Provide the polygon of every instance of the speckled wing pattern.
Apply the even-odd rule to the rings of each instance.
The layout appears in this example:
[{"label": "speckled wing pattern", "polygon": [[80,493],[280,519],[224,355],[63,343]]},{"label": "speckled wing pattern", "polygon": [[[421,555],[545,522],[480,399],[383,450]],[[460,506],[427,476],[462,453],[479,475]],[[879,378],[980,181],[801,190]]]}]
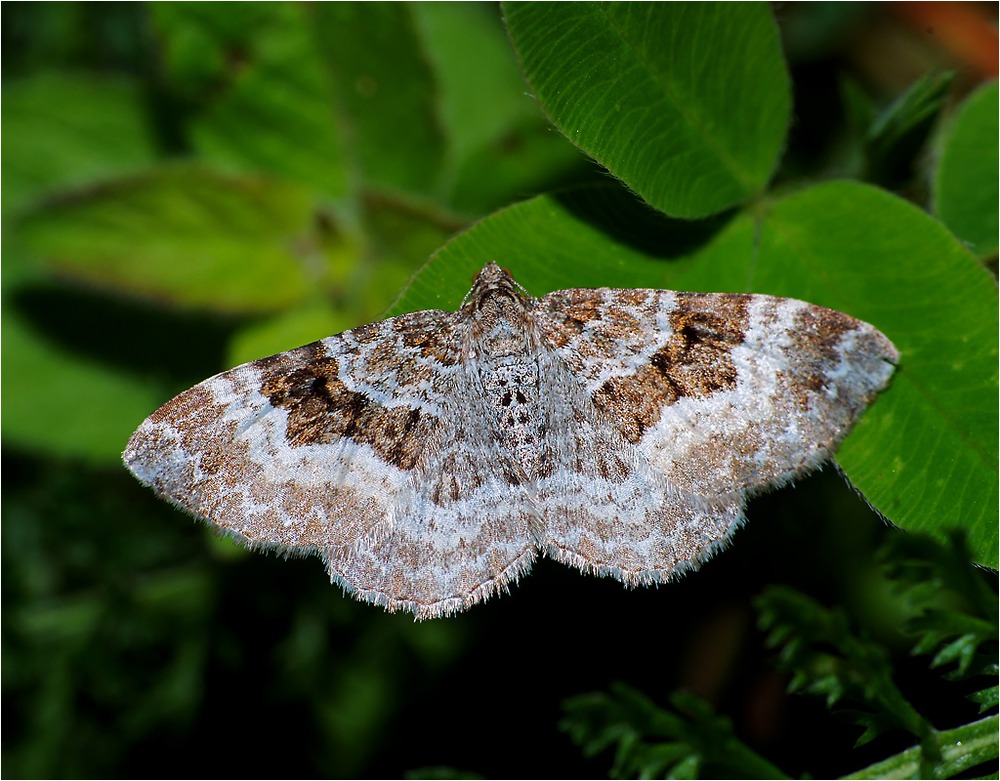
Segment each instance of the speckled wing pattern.
[{"label": "speckled wing pattern", "polygon": [[663,290],[569,289],[534,299],[495,263],[484,267],[458,312],[422,311],[378,322],[221,373],[172,399],[141,424],[125,449],[124,462],[137,478],[180,507],[251,546],[322,557],[332,580],[361,599],[426,618],[453,614],[510,587],[541,553],[590,573],[614,576],[630,586],[661,582],[697,566],[728,540],[741,522],[748,497],[805,474],[827,460],[875,395],[888,384],[899,353],[880,331],[847,315],[798,301],[761,295],[683,293]]}]

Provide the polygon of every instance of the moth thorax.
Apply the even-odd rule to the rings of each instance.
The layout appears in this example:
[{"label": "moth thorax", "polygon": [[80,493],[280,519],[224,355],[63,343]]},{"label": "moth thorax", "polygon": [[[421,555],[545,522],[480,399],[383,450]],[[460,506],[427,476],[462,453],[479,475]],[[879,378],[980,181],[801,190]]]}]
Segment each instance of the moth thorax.
[{"label": "moth thorax", "polygon": [[478,301],[473,330],[473,336],[479,343],[479,348],[483,357],[499,359],[508,357],[533,355],[537,347],[532,338],[532,328],[523,300],[506,289],[492,289]]},{"label": "moth thorax", "polygon": [[501,322],[493,326],[481,339],[481,349],[483,358],[502,361],[506,362],[507,359],[528,359],[532,354],[532,346],[528,337],[524,330],[515,328],[507,323]]},{"label": "moth thorax", "polygon": [[481,376],[490,417],[498,442],[518,466],[523,474],[532,475],[536,469],[542,430],[542,416],[540,408],[539,369],[537,360],[533,358],[525,360],[512,358],[493,363]]}]

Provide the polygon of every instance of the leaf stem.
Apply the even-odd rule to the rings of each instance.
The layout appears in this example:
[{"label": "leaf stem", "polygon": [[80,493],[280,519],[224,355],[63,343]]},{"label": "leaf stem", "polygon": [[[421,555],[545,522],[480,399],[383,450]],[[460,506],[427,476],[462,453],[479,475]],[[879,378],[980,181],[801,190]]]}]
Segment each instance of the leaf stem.
[{"label": "leaf stem", "polygon": [[[933,777],[951,778],[980,764],[998,758],[998,731],[1000,727],[1000,715],[995,714],[954,729],[935,732],[936,744],[940,752],[940,759],[937,763]],[[924,747],[917,745],[885,760],[880,761],[844,778],[851,779],[898,779],[926,777]]]}]

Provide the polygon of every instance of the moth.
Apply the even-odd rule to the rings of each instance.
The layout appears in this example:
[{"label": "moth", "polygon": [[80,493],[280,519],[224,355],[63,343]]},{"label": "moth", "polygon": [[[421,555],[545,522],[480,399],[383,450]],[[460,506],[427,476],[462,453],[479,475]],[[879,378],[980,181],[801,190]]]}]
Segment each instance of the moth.
[{"label": "moth", "polygon": [[420,311],[373,323],[223,372],[178,395],[145,420],[128,442],[123,461],[138,479],[175,505],[252,547],[321,557],[332,580],[357,598],[424,619],[457,613],[511,586],[540,555],[632,586],[660,583],[696,567],[726,543],[743,520],[748,498],[812,471],[828,458],[891,376],[900,354],[875,327],[828,308],[766,295],[689,293],[647,289],[566,289],[535,299],[495,262],[486,264],[457,311]]}]

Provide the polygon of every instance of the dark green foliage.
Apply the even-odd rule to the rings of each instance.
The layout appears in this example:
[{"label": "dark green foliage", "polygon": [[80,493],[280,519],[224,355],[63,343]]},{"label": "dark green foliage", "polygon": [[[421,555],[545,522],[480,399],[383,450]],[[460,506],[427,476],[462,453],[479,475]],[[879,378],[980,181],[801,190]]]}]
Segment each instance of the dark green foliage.
[{"label": "dark green foliage", "polygon": [[710,706],[696,696],[682,691],[670,695],[670,710],[659,707],[641,693],[622,683],[615,683],[608,694],[597,693],[577,696],[563,703],[566,715],[560,726],[588,757],[592,757],[614,747],[614,764],[610,772],[611,778],[782,778],[787,777],[776,767],[752,751],[735,736],[729,720],[714,713]]},{"label": "dark green foliage", "polygon": [[422,768],[411,771],[405,774],[405,778],[410,779],[432,779],[440,781],[444,781],[452,779],[480,779],[484,777],[477,774],[465,772],[450,767],[442,766]]},{"label": "dark green foliage", "polygon": [[868,177],[873,181],[886,187],[893,188],[912,179],[916,154],[923,148],[946,101],[953,73],[925,75],[877,116],[867,130],[865,148]]},{"label": "dark green foliage", "polygon": [[896,727],[909,730],[919,737],[923,722],[892,682],[893,668],[889,651],[877,642],[853,634],[848,618],[842,611],[826,609],[809,597],[788,588],[774,587],[765,592],[758,601],[762,628],[768,631],[768,644],[779,649],[779,667],[791,673],[790,689],[824,697],[827,706],[832,707],[845,699],[870,705],[873,713],[859,713],[854,717],[867,728],[857,742],[860,746],[886,729]]},{"label": "dark green foliage", "polygon": [[920,638],[913,650],[913,654],[932,655],[931,666],[940,669],[951,680],[983,675],[996,676],[998,631],[995,619],[998,612],[997,595],[980,572],[968,565],[969,554],[964,533],[953,532],[950,545],[939,545],[920,535],[896,536],[887,541],[885,560],[889,576],[898,586],[914,613],[903,630]]},{"label": "dark green foliage", "polygon": [[[892,649],[857,628],[843,609],[831,609],[793,588],[773,585],[756,598],[760,627],[767,633],[766,644],[777,651],[776,665],[790,675],[789,691],[822,697],[826,705],[863,728],[858,747],[893,729],[907,731],[919,744],[850,777],[877,777],[884,773],[895,777],[948,778],[998,760],[996,735],[1000,722],[995,715],[943,730],[917,710],[896,683]],[[732,725],[696,696],[681,691],[670,696],[670,708],[661,708],[639,692],[619,682],[606,694],[577,695],[564,703],[566,715],[561,726],[589,757],[614,749],[613,778],[657,778],[788,777],[734,735]],[[887,577],[912,615],[903,628],[914,640],[913,654],[935,654],[929,665],[936,670],[957,661],[954,669],[944,673],[949,680],[971,677],[994,682],[997,674],[997,595],[981,572],[970,564],[960,535],[947,547],[922,535],[891,536],[884,546],[881,556]],[[982,707],[995,706],[996,685],[971,695]]]}]

